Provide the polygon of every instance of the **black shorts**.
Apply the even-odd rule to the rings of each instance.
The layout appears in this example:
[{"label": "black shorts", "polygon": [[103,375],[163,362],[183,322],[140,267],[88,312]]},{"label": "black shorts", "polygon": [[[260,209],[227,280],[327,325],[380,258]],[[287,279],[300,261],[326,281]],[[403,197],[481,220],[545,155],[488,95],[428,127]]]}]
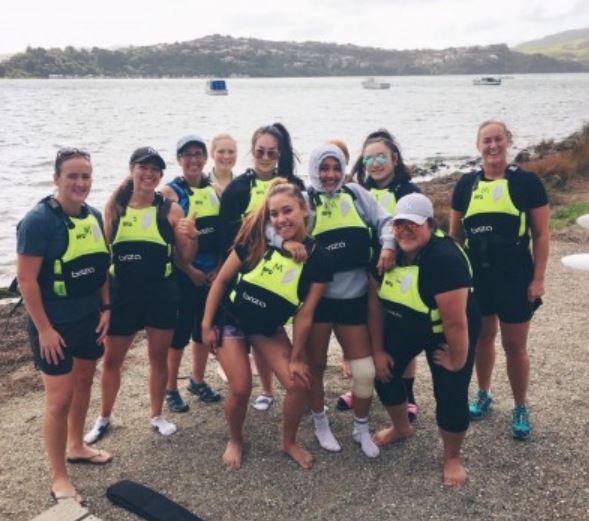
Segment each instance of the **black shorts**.
[{"label": "black shorts", "polygon": [[532,279],[532,273],[526,270],[518,275],[501,276],[497,274],[486,273],[483,269],[475,273],[473,280],[475,296],[482,316],[497,315],[500,321],[507,323],[523,323],[529,321],[542,301],[533,302],[528,301],[528,287]]},{"label": "black shorts", "polygon": [[205,304],[209,289],[208,287],[197,287],[191,284],[183,284],[179,286],[180,296],[178,315],[174,331],[171,347],[175,349],[184,349],[190,339],[198,343],[202,343],[202,331],[201,324],[204,314]]},{"label": "black shorts", "polygon": [[179,296],[175,278],[171,277],[162,283],[152,284],[148,282],[142,287],[119,286],[113,283],[111,287],[111,298],[112,306],[110,326],[108,332],[109,336],[129,336],[146,327],[165,330],[174,328],[176,324]]},{"label": "black shorts", "polygon": [[51,364],[41,356],[38,332],[31,319],[27,319],[27,331],[34,358],[35,367],[47,375],[64,375],[70,373],[73,367],[73,357],[91,361],[99,360],[104,352],[103,345],[96,342],[97,336],[96,330],[100,316],[97,311],[79,320],[53,325],[54,329],[58,332],[65,342],[65,347],[63,348],[64,358],[57,364]]},{"label": "black shorts", "polygon": [[324,297],[321,299],[316,308],[313,322],[318,323],[327,323],[345,325],[362,325],[367,323],[367,294],[363,296],[351,299],[336,299]]}]

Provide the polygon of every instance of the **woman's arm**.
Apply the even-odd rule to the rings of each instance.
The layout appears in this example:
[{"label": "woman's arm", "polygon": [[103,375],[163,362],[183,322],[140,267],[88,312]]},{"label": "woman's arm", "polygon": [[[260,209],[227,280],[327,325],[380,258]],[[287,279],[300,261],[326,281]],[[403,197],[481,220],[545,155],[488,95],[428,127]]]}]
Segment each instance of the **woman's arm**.
[{"label": "woman's arm", "polygon": [[376,372],[376,377],[380,380],[385,382],[389,381],[392,375],[391,371],[394,365],[393,359],[384,349],[384,318],[382,308],[378,298],[378,281],[371,275],[369,279],[368,306],[368,325],[372,354],[374,361]]},{"label": "woman's arm", "polygon": [[464,367],[467,358],[469,341],[468,334],[468,324],[466,311],[469,288],[460,288],[435,295],[435,299],[440,313],[446,340],[446,344],[442,346],[434,352],[434,362],[450,371],[458,371]]},{"label": "woman's arm", "polygon": [[549,243],[550,239],[549,224],[550,213],[549,206],[545,205],[535,209],[531,209],[529,213],[532,239],[532,247],[534,266],[533,278],[528,288],[528,298],[531,303],[544,294],[544,280],[547,264],[549,252]]},{"label": "woman's arm", "polygon": [[203,343],[214,350],[217,345],[217,341],[216,336],[213,330],[213,320],[227,287],[238,273],[242,266],[242,262],[234,251],[232,251],[222,266],[213,283],[209,292],[206,302],[202,322],[202,337]]},{"label": "woman's arm", "polygon": [[464,232],[461,221],[462,219],[463,213],[451,208],[449,218],[449,234],[453,239],[461,244],[464,242]]},{"label": "woman's arm", "polygon": [[111,303],[110,296],[108,276],[99,291],[101,307],[99,323],[96,329],[97,337],[97,342],[98,344],[102,343],[107,334],[110,322],[111,313],[110,308]]},{"label": "woman's arm", "polygon": [[65,343],[59,333],[54,329],[47,316],[43,303],[41,295],[41,290],[38,283],[38,278],[44,258],[20,254],[17,257],[17,278],[21,294],[27,310],[39,334],[40,354],[49,364],[58,364],[60,360],[64,360],[63,349]]}]

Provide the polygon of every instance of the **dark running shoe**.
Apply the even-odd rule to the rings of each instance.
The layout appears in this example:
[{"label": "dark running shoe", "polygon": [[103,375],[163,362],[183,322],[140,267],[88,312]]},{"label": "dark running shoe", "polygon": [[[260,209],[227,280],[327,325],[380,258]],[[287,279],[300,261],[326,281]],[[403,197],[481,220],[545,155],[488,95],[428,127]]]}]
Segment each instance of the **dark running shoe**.
[{"label": "dark running shoe", "polygon": [[187,389],[190,393],[196,396],[205,403],[212,403],[217,402],[221,400],[221,395],[217,392],[210,388],[206,382],[199,383],[195,382],[191,377],[188,383]]},{"label": "dark running shoe", "polygon": [[181,397],[177,388],[172,390],[166,390],[165,399],[168,410],[172,412],[179,413],[183,413],[189,411],[189,406]]}]

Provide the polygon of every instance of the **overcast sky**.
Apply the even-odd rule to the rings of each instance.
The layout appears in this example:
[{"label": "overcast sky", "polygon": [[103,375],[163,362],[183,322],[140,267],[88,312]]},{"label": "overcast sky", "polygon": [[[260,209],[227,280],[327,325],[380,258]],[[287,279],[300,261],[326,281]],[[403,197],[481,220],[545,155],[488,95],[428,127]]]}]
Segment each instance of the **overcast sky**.
[{"label": "overcast sky", "polygon": [[78,47],[112,47],[185,41],[215,33],[275,40],[314,41],[349,43],[394,49],[437,48],[498,43],[515,44],[565,30],[589,27],[589,0],[583,0],[256,0],[102,0],[91,2],[79,0],[3,0],[0,21],[0,54],[24,51],[27,46],[42,47],[63,47],[67,45]]}]

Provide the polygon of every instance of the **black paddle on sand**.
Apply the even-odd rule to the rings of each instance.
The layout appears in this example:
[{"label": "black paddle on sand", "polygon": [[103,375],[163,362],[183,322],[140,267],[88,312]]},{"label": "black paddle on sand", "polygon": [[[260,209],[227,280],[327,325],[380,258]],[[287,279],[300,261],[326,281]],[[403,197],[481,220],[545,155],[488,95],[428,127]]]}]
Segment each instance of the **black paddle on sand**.
[{"label": "black paddle on sand", "polygon": [[106,494],[110,501],[116,505],[126,509],[149,521],[203,521],[202,519],[167,497],[146,486],[130,480],[122,480],[110,486],[107,490]]}]

